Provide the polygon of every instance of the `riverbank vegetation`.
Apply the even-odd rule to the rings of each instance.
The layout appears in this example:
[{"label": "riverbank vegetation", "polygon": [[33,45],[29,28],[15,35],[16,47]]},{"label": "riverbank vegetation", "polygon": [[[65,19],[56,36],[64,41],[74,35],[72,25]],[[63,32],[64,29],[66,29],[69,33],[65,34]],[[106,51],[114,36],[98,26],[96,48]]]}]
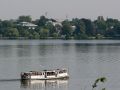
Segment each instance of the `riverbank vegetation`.
[{"label": "riverbank vegetation", "polygon": [[14,20],[0,20],[0,38],[3,39],[120,39],[120,21],[117,19],[110,18],[104,19],[103,16],[98,16],[98,18],[97,19],[93,21],[89,19],[84,18],[78,19],[80,18],[74,18],[71,20],[65,19],[67,20],[59,21],[57,20],[52,18],[48,18],[44,16],[41,16],[39,19],[33,20],[32,19],[30,16],[19,16],[18,19]]}]

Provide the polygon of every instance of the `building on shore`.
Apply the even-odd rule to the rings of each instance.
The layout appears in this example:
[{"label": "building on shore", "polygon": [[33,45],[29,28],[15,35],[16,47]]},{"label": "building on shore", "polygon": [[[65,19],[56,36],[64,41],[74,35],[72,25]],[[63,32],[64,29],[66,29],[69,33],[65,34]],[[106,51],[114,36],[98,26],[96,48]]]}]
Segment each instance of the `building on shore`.
[{"label": "building on shore", "polygon": [[17,25],[19,25],[23,27],[27,27],[29,29],[33,29],[33,30],[38,26],[34,24],[29,22],[21,22]]}]

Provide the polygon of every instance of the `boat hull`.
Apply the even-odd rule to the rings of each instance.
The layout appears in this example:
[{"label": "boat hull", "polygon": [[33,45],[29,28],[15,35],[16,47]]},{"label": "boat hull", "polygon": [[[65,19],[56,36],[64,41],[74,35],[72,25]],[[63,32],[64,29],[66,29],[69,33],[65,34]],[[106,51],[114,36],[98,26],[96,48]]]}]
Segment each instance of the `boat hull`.
[{"label": "boat hull", "polygon": [[47,80],[60,79],[68,79],[69,77],[70,76],[66,76],[62,77],[58,77],[48,78],[21,78],[21,80]]}]

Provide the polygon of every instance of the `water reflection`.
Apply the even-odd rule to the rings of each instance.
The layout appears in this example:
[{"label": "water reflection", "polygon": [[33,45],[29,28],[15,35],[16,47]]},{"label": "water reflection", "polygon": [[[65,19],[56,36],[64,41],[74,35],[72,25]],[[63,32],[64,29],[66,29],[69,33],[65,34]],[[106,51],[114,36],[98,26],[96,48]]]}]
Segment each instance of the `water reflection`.
[{"label": "water reflection", "polygon": [[[64,68],[69,68],[70,79],[68,84],[67,80],[60,81],[62,80],[44,81],[33,81],[21,82],[17,81],[9,82],[8,81],[4,82],[0,82],[0,90],[90,90],[91,84],[95,79],[99,77],[104,76],[108,78],[107,85],[107,89],[112,90],[120,90],[120,69],[119,71],[120,65],[120,40],[77,40],[70,41],[68,40],[38,40],[39,41],[33,40],[4,40],[0,42],[0,80],[3,79],[19,78],[20,76],[19,74],[26,71],[33,70],[39,71],[40,70],[52,68],[61,68],[66,67]],[[85,87],[86,89],[83,88]]]},{"label": "water reflection", "polygon": [[31,46],[27,45],[17,45],[16,47],[17,51],[16,49],[18,57],[27,57],[31,56]]},{"label": "water reflection", "polygon": [[46,90],[48,87],[50,89],[51,87],[51,90],[68,90],[68,80],[66,79],[62,80],[21,80],[21,88],[25,88],[33,90]]}]

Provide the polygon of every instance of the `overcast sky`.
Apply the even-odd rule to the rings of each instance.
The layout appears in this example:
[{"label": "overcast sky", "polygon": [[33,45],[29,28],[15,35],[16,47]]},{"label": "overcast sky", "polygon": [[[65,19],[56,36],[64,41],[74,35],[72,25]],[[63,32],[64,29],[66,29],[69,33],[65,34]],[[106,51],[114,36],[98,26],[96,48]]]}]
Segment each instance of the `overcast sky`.
[{"label": "overcast sky", "polygon": [[42,15],[45,15],[45,12],[47,12],[47,16],[50,18],[63,19],[65,19],[67,15],[68,18],[76,18],[74,17],[80,18],[84,18],[95,19],[98,17],[96,16],[101,16],[101,15],[105,17],[105,18],[108,17],[119,19],[120,19],[120,0],[0,0],[0,19],[16,19],[18,16],[23,15],[31,15],[34,19],[38,18]]}]

